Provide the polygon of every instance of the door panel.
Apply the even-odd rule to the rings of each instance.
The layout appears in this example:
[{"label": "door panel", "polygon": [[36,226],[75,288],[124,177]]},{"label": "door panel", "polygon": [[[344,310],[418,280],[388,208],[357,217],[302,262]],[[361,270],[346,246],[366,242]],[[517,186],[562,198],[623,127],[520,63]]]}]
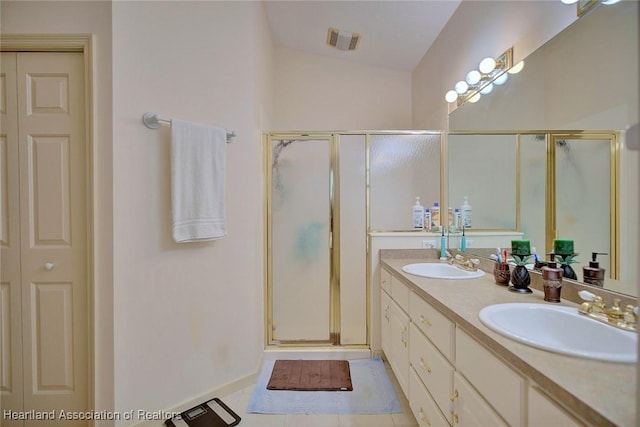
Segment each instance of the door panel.
[{"label": "door panel", "polygon": [[[0,377],[1,409],[22,409],[23,397],[22,364],[22,324],[20,264],[20,215],[19,182],[18,135],[16,57],[16,53],[2,53],[0,75],[2,79],[0,90],[1,109],[0,122],[0,234],[0,290],[0,302],[2,310],[0,317]],[[19,425],[18,422],[3,420],[2,425],[10,426]]]},{"label": "door panel", "polygon": [[330,289],[331,277],[331,182],[331,146],[329,140],[318,139],[314,140],[272,140],[271,211],[271,238],[272,322],[272,338],[276,341],[328,341],[331,337],[331,293]]},{"label": "door panel", "polygon": [[[82,53],[2,53],[1,106],[3,110],[0,140],[0,179],[2,266],[0,347],[1,359],[2,410],[48,412],[53,410],[86,411],[88,407],[87,252],[86,148],[84,120],[84,62]],[[51,420],[10,421],[7,425],[29,426],[86,425],[87,421]]]}]

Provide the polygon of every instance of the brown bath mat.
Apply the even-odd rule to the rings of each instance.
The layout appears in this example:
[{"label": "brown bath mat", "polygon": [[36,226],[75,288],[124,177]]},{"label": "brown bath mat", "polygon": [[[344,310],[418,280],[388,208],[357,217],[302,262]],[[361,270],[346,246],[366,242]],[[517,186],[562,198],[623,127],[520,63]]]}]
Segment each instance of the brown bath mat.
[{"label": "brown bath mat", "polygon": [[353,389],[350,372],[349,362],[345,360],[276,360],[274,366],[267,388],[268,390],[318,391],[352,391]]}]

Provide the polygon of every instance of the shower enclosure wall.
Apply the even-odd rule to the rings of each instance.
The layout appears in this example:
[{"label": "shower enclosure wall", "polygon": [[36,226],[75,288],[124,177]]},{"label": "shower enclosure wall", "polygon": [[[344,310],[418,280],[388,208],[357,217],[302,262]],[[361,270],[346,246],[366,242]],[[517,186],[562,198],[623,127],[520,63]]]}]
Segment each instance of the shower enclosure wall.
[{"label": "shower enclosure wall", "polygon": [[267,231],[266,306],[266,346],[367,347],[370,341],[369,307],[368,230],[389,230],[411,230],[410,208],[417,195],[425,200],[440,200],[440,134],[425,132],[359,132],[329,133],[264,133],[265,152]]}]

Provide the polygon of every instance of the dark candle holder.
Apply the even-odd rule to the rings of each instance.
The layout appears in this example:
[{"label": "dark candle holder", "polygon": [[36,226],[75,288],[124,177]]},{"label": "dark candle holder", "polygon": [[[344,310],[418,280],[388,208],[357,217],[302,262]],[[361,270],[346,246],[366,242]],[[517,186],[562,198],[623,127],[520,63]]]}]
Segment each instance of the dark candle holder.
[{"label": "dark candle holder", "polygon": [[574,262],[574,258],[579,254],[575,253],[572,253],[570,254],[556,254],[560,261],[560,267],[563,271],[563,277],[570,279],[577,280],[577,275],[573,269],[570,264]]},{"label": "dark candle holder", "polygon": [[530,255],[528,254],[512,254],[513,257],[517,264],[514,268],[511,274],[511,280],[512,286],[508,287],[510,291],[520,293],[532,293],[532,291],[529,287],[531,280],[529,272],[526,267],[526,262]]}]

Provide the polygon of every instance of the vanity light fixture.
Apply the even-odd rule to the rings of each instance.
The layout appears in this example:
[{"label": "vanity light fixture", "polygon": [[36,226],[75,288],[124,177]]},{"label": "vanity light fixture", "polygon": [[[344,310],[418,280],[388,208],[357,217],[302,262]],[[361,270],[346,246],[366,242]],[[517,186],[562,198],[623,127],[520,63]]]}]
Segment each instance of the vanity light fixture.
[{"label": "vanity light fixture", "polygon": [[606,5],[613,5],[618,3],[622,0],[561,0],[562,3],[569,5],[577,4],[577,13],[578,17],[580,17],[590,10],[593,9],[601,4]]},{"label": "vanity light fixture", "polygon": [[487,95],[493,91],[495,86],[499,86],[507,82],[509,74],[514,74],[522,70],[524,64],[524,60],[513,66],[513,48],[510,48],[496,59],[489,57],[482,60],[479,65],[477,70],[472,70],[467,73],[465,79],[456,83],[453,90],[448,91],[445,95],[445,99],[448,103],[457,102],[458,107],[467,102],[474,103],[478,101],[482,95]]}]

